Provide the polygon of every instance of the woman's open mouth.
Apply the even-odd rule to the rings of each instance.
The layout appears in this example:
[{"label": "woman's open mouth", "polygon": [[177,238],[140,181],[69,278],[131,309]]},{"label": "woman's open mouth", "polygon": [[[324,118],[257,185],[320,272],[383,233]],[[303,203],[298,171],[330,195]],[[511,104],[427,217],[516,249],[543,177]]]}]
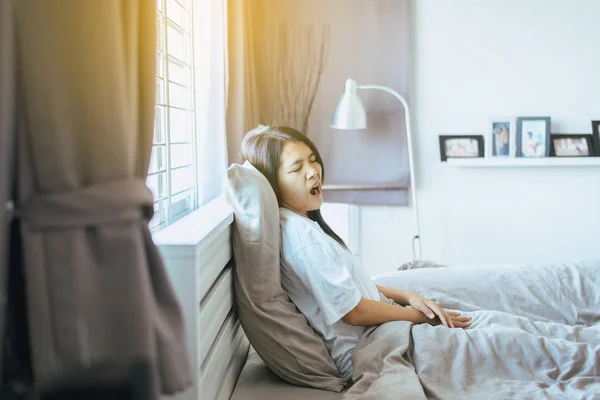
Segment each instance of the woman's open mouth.
[{"label": "woman's open mouth", "polygon": [[320,194],[321,193],[321,189],[320,182],[317,182],[311,189],[310,191],[311,195],[315,195],[316,196]]}]

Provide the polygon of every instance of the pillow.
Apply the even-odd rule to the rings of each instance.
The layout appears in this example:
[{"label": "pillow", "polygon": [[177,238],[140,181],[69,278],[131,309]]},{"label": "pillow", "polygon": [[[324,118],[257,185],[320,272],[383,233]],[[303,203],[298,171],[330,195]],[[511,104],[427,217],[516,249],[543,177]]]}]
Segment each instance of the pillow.
[{"label": "pillow", "polygon": [[234,211],[234,222],[232,239],[235,264],[234,273],[234,283],[238,314],[243,328],[250,342],[265,363],[279,376],[290,383],[338,392],[342,391],[346,386],[321,338],[313,329],[284,292],[280,282],[280,232],[278,203],[274,192],[265,176],[247,161],[244,165],[234,164],[228,169],[225,187],[226,198]]},{"label": "pillow", "polygon": [[406,262],[400,266],[397,270],[402,271],[414,269],[429,268],[447,268],[447,266],[446,265],[438,264],[434,262],[425,260],[412,260],[407,262]]}]

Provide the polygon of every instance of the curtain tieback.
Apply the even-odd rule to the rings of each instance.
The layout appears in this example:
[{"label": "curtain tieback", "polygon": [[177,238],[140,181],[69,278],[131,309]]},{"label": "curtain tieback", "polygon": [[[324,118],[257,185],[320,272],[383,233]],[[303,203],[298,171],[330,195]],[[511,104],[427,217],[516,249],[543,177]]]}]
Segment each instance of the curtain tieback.
[{"label": "curtain tieback", "polygon": [[110,182],[62,192],[44,193],[34,194],[17,208],[14,213],[14,217],[21,219],[29,229],[66,228],[77,228],[87,226],[139,220],[143,218],[148,221],[152,218],[154,210],[152,193],[148,188],[144,179],[140,178],[131,178],[126,180]]}]

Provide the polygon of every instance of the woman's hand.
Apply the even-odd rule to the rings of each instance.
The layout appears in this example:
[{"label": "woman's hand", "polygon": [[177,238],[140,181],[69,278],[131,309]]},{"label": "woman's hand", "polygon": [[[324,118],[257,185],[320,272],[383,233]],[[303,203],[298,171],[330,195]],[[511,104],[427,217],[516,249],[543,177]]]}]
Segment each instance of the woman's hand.
[{"label": "woman's hand", "polygon": [[[451,328],[468,328],[471,324],[471,316],[463,316],[458,312],[448,311],[444,311],[446,318],[449,323]],[[434,326],[442,324],[440,318],[429,319],[427,317],[423,318],[426,319],[425,323],[428,323]]]},{"label": "woman's hand", "polygon": [[446,312],[443,308],[433,301],[416,294],[414,294],[409,297],[408,302],[410,306],[424,314],[428,318],[425,322],[435,325],[442,324],[447,327],[451,328],[460,327],[464,328],[469,326],[471,317],[466,316],[462,316],[457,312]]}]

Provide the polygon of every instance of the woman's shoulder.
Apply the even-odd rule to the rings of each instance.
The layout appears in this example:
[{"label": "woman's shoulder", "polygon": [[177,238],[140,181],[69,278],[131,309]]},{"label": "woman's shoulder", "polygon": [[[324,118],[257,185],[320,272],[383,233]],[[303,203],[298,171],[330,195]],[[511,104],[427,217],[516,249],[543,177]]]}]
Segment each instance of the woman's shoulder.
[{"label": "woman's shoulder", "polygon": [[324,242],[323,233],[318,223],[295,213],[287,209],[281,208],[280,213],[281,243],[281,252],[283,257],[287,259],[291,257],[301,249],[311,245],[322,245]]},{"label": "woman's shoulder", "polygon": [[280,226],[282,235],[291,236],[298,236],[316,238],[322,231],[318,223],[308,218],[302,216],[284,208],[280,208]]}]

